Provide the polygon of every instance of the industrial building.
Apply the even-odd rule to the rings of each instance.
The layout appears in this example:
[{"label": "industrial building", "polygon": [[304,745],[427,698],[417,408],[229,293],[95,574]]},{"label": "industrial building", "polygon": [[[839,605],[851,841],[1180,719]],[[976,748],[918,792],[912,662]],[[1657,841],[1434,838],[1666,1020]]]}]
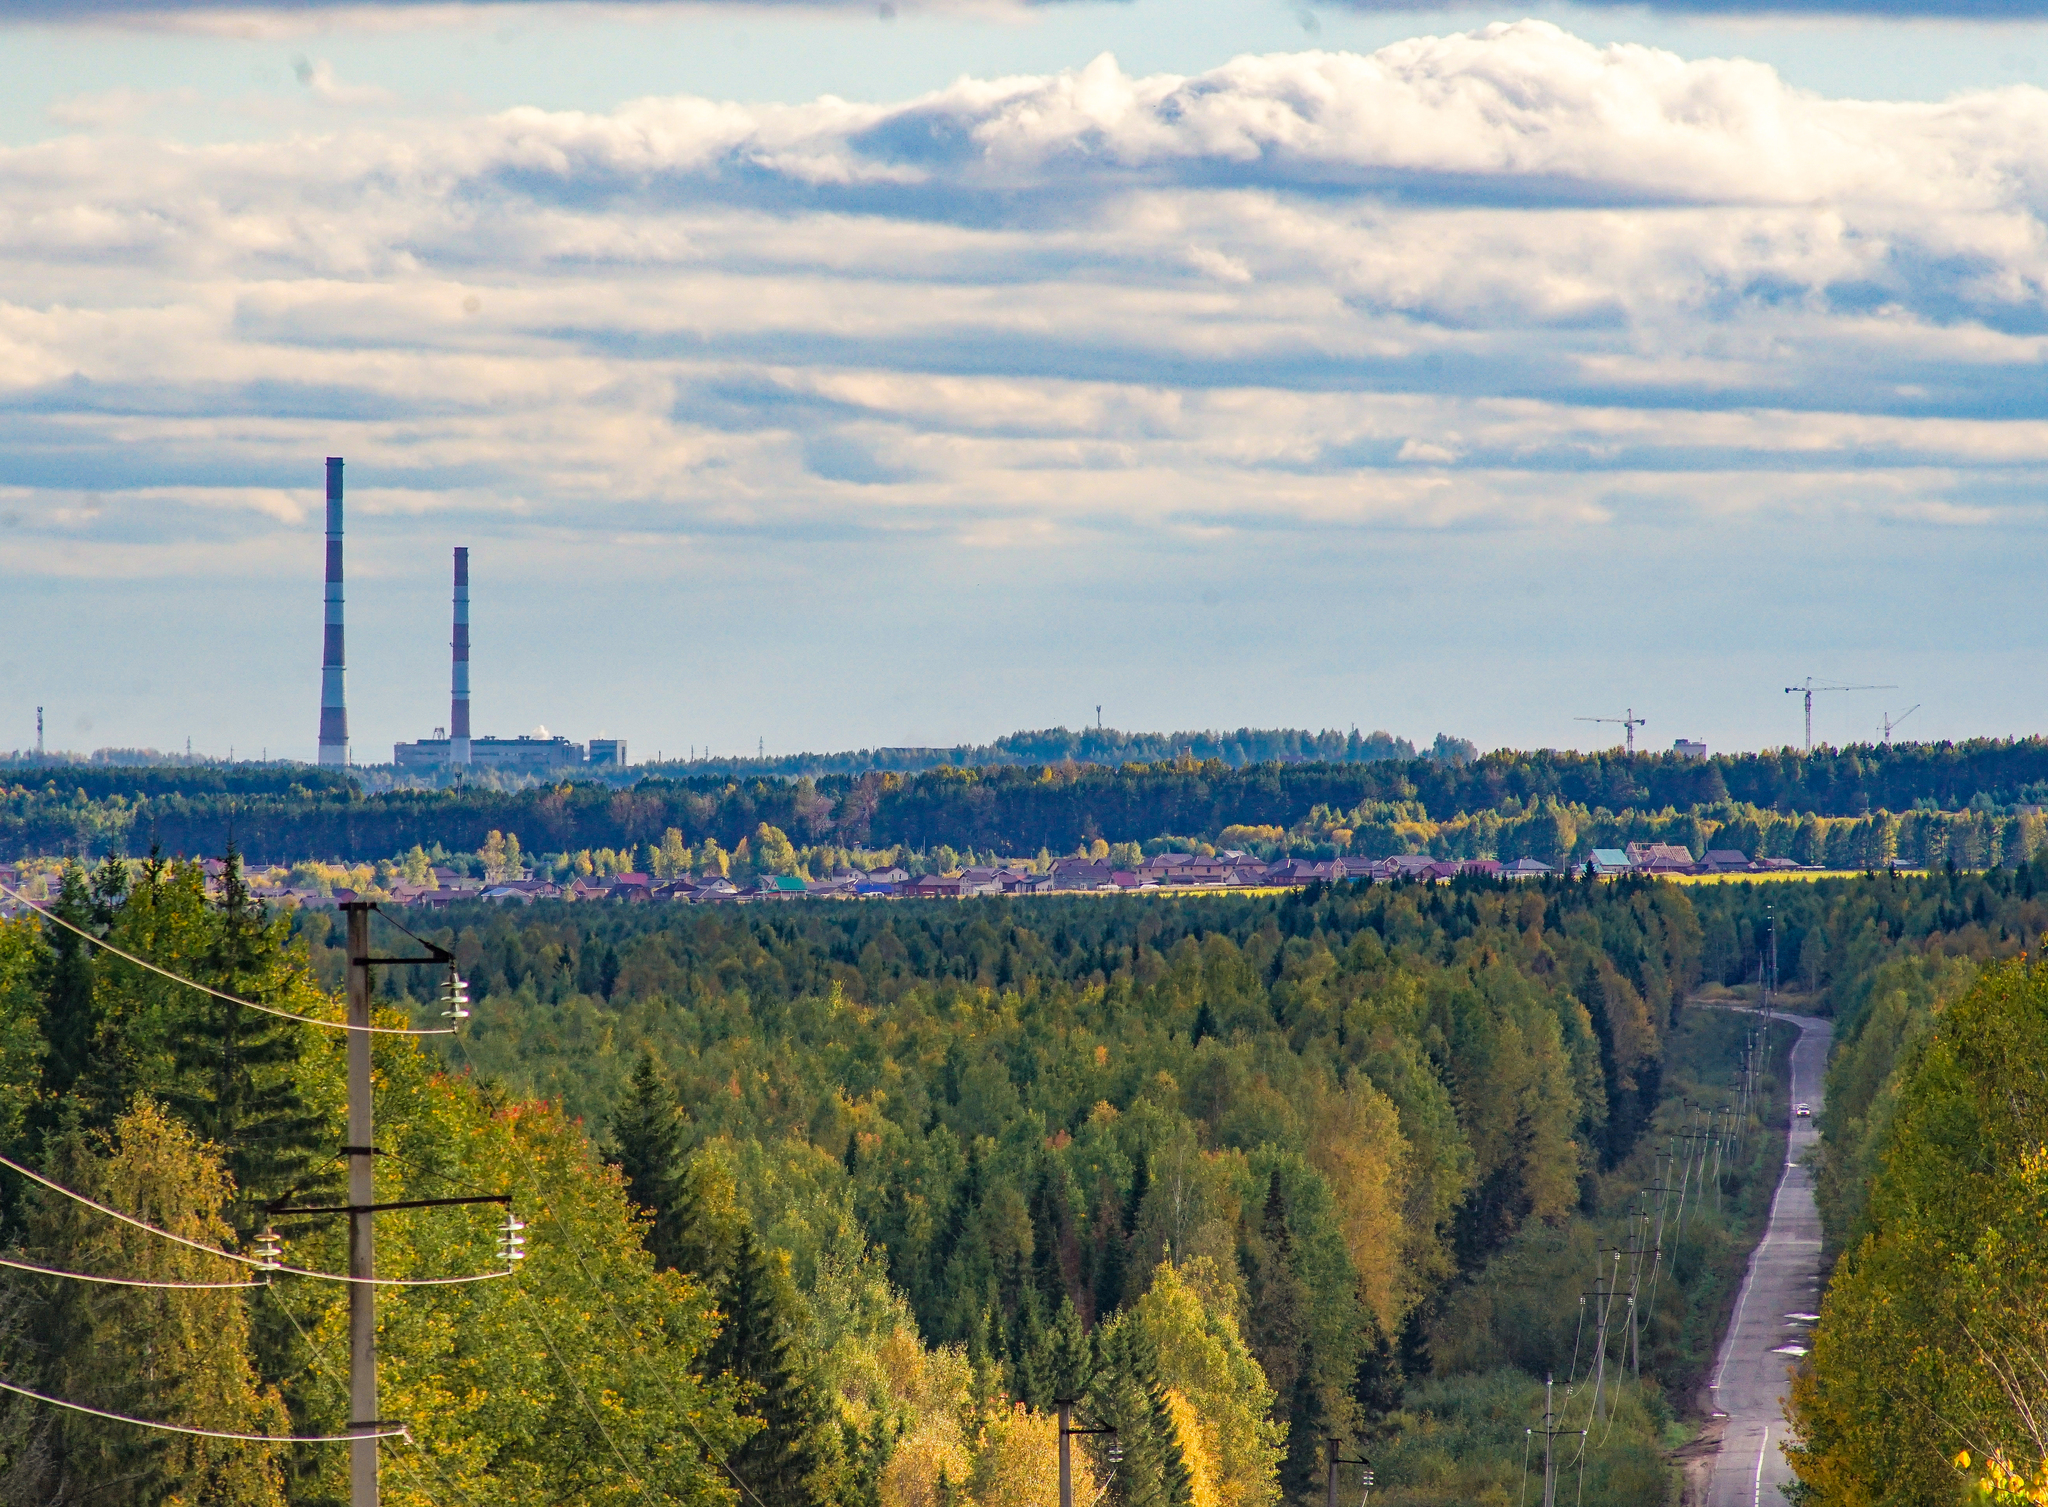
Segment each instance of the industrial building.
[{"label": "industrial building", "polygon": [[[463,768],[538,775],[580,768],[616,769],[628,764],[626,740],[599,737],[582,746],[544,729],[512,738],[471,737],[470,696],[469,548],[457,546],[453,552],[453,615],[450,722],[446,728],[436,728],[432,738],[394,745],[394,763],[401,769],[421,771]],[[341,766],[351,763],[345,693],[343,561],[343,459],[331,456],[326,462],[327,496],[322,684],[318,763]]]}]

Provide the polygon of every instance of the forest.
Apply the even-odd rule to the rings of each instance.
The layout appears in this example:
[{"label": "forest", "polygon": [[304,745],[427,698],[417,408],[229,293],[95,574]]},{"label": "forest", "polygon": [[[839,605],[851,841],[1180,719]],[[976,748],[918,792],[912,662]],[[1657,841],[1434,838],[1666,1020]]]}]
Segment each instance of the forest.
[{"label": "forest", "polygon": [[528,852],[641,851],[673,829],[693,846],[710,837],[728,851],[766,823],[800,846],[1061,855],[1096,842],[1227,846],[1316,857],[1425,851],[1441,856],[1582,860],[1591,848],[1644,840],[1720,846],[1836,867],[1996,867],[2031,858],[2042,837],[2041,805],[2048,799],[2048,742],[2035,739],[1713,756],[1528,753],[1241,765],[1187,755],[1114,765],[1070,761],[793,777],[647,774],[626,788],[584,779],[512,790],[496,786],[366,793],[348,778],[298,767],[156,769],[80,766],[0,771],[0,853],[78,857],[217,854],[233,843],[252,863],[377,862],[413,849],[475,852],[493,831],[517,835]]},{"label": "forest", "polygon": [[[1693,886],[1647,881],[1340,885],[1269,896],[1047,897],[904,907],[806,903],[735,910],[554,904],[458,907],[430,918],[471,983],[475,1017],[446,1045],[378,1038],[378,1198],[509,1192],[530,1228],[532,1258],[511,1278],[389,1295],[380,1308],[386,1410],[410,1435],[386,1449],[385,1496],[397,1504],[688,1501],[864,1507],[1037,1507],[1050,1501],[1054,1401],[1070,1396],[1091,1426],[1078,1464],[1088,1499],[1125,1505],[1319,1502],[1325,1439],[1370,1458],[1391,1507],[1520,1501],[1546,1373],[1558,1377],[1563,1488],[1587,1504],[1675,1501],[1673,1454],[1698,1420],[1698,1388],[1776,1183],[1787,1104],[1771,1071],[1746,1098],[1741,1067],[1776,1061],[1739,1004],[1774,948],[1786,1000],[1835,1016],[1820,1185],[1836,1280],[1791,1395],[1810,1502],[2037,1500],[2046,1452],[2030,1433],[2042,1333],[2040,1054],[2048,982],[2025,952],[2048,928],[2048,856],[2021,869]],[[341,1290],[309,1277],[206,1289],[109,1286],[68,1276],[232,1284],[247,1270],[163,1241],[9,1172],[0,1179],[0,1374],[13,1388],[0,1407],[0,1502],[334,1504],[346,1499],[342,1452],[324,1443],[232,1444],[56,1410],[47,1397],[179,1426],[271,1435],[332,1433],[346,1423]],[[249,1252],[277,1203],[334,1191],[342,1142],[340,1034],[203,994],[31,917],[0,925],[0,1128],[9,1161],[214,1250]],[[196,865],[152,858],[68,869],[55,911],[90,935],[233,997],[334,1020],[343,961],[333,912],[266,913],[230,869],[210,892]],[[493,1208],[380,1215],[379,1261],[408,1276],[493,1270]],[[439,973],[395,968],[379,982],[382,1020],[436,1020]],[[290,1267],[343,1270],[338,1220],[281,1224]],[[1620,1284],[1635,1287],[1635,1327],[1614,1318]]]},{"label": "forest", "polygon": [[[1114,1431],[1082,1451],[1090,1498],[1132,1504],[1317,1501],[1325,1437],[1370,1454],[1391,1504],[1510,1502],[1524,1486],[1522,1446],[1550,1369],[1586,1446],[1563,1466],[1587,1503],[1660,1501],[1672,1477],[1665,1456],[1769,1194],[1782,1099],[1724,1117],[1749,1027],[1728,1012],[1683,1009],[1705,957],[1693,900],[1671,885],[1568,882],[1518,890],[1474,882],[1452,889],[1384,885],[1249,899],[992,901],[914,911],[814,905],[724,913],[560,906],[436,916],[472,983],[476,1015],[444,1056],[403,1037],[378,1038],[378,1198],[506,1190],[531,1226],[532,1257],[514,1278],[387,1296],[380,1310],[386,1408],[412,1435],[386,1451],[392,1502],[727,1501],[915,1506],[1047,1502],[1055,1398]],[[339,1169],[339,1035],[195,992],[31,917],[0,927],[0,1114],[10,1158],[73,1190],[224,1251],[248,1251],[273,1201],[331,1190]],[[0,1357],[12,1385],[127,1416],[231,1431],[318,1434],[343,1424],[338,1288],[298,1277],[247,1290],[104,1287],[50,1273],[229,1282],[243,1273],[9,1175]],[[330,912],[262,913],[231,872],[211,897],[194,865],[148,859],[69,871],[57,909],[86,932],[228,994],[332,1020],[340,961]],[[140,1431],[10,1393],[0,1415],[0,1501],[338,1502],[340,1451],[312,1443],[258,1449]],[[1643,1192],[1690,1146],[1691,1202],[1643,1283],[1638,1326],[1589,1323],[1581,1295],[1650,1216]],[[489,1268],[494,1209],[391,1214],[379,1258],[412,1275]],[[281,1227],[292,1267],[341,1270],[336,1220]],[[391,1022],[432,1017],[436,979],[393,968],[380,998]]]}]

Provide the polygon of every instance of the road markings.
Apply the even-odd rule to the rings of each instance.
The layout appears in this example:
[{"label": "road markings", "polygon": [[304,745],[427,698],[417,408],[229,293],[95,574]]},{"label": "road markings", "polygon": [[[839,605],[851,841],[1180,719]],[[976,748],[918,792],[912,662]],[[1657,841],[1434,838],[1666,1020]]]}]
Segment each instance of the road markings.
[{"label": "road markings", "polygon": [[1770,1427],[1767,1423],[1764,1429],[1756,1467],[1753,1497],[1753,1507],[1760,1507],[1762,1475],[1769,1442]]}]

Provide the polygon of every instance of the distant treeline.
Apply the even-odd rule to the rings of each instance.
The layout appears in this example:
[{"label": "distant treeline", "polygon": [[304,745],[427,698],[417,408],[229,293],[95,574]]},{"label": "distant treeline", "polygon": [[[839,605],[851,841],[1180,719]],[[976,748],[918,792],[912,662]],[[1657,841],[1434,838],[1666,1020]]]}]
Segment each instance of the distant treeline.
[{"label": "distant treeline", "polygon": [[[679,759],[645,765],[641,768],[677,777],[720,775],[738,779],[815,777],[883,772],[910,773],[942,767],[962,768],[1078,762],[1117,765],[1133,762],[1155,762],[1186,756],[1239,768],[1260,763],[1359,763],[1416,759],[1416,744],[1386,732],[1247,728],[1159,733],[1100,728],[1059,728],[1017,732],[980,745],[880,747],[850,751],[750,757]],[[1440,733],[1425,758],[1470,758],[1478,752],[1471,742]]]},{"label": "distant treeline", "polygon": [[[1263,763],[1240,768],[1191,756],[1118,765],[1074,762],[738,781],[715,775],[643,778],[630,790],[583,782],[521,790],[394,791],[368,796],[342,776],[305,769],[65,769],[0,790],[0,854],[220,853],[231,839],[255,862],[317,857],[367,861],[420,847],[477,850],[493,830],[516,832],[529,852],[630,848],[657,842],[668,828],[731,846],[766,822],[802,843],[1063,853],[1095,840],[1144,842],[1165,834],[1215,841],[1228,828],[1333,830],[1332,816],[1406,807],[1399,820],[1443,823],[1489,811],[1555,828],[1563,854],[1591,824],[1547,813],[1715,814],[1715,821],[1754,821],[1753,812],[1857,819],[1881,812],[1970,812],[1981,821],[2048,797],[2048,739],[1730,754],[1702,760],[1663,754],[1498,753],[1463,761],[1432,757],[1369,762]],[[1858,848],[1857,865],[1885,856]]]}]

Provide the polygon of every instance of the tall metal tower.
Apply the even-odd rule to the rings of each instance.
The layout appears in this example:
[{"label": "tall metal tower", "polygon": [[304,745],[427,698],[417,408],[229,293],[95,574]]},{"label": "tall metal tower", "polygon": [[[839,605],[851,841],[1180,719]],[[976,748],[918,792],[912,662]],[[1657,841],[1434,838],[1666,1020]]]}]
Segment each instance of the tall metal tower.
[{"label": "tall metal tower", "polygon": [[322,766],[345,766],[350,762],[345,690],[343,563],[343,458],[329,457],[326,461],[327,514],[326,527],[325,608],[321,707],[317,762]]},{"label": "tall metal tower", "polygon": [[1893,684],[1875,685],[1849,685],[1826,682],[1816,682],[1810,675],[1802,685],[1784,687],[1785,694],[1803,694],[1805,733],[1805,751],[1810,754],[1813,748],[1812,714],[1813,698],[1816,693],[1898,688]]}]

